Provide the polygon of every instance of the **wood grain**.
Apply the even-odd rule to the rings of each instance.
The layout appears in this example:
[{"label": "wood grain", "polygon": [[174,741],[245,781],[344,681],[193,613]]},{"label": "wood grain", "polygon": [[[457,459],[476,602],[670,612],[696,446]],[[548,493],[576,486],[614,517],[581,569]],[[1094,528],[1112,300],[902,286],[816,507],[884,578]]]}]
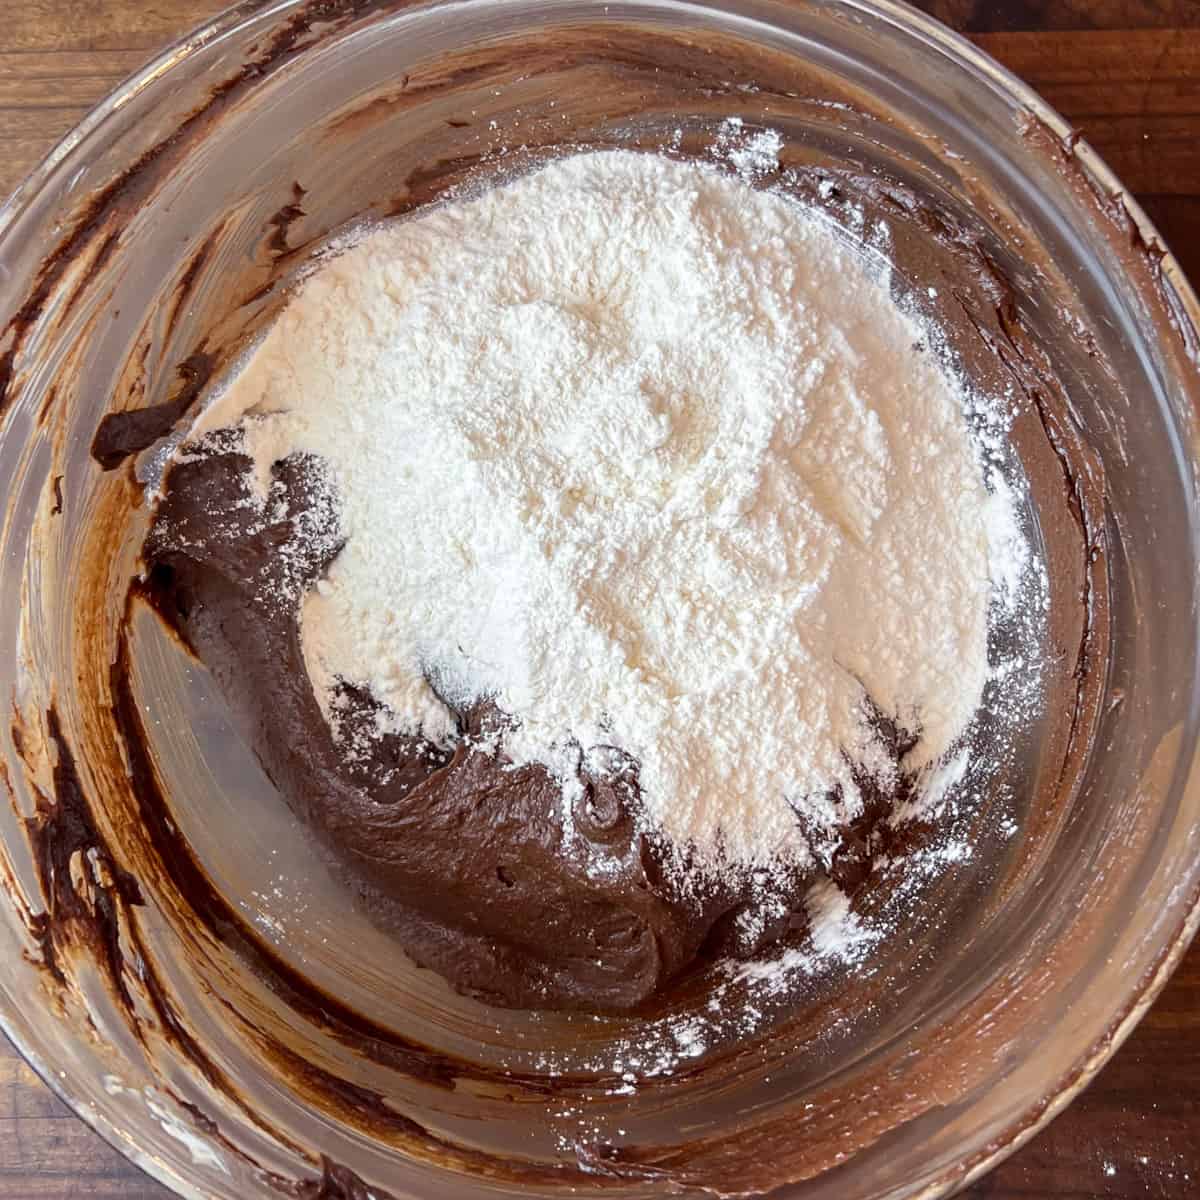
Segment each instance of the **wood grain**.
[{"label": "wood grain", "polygon": [[974,40],[1037,90],[1051,105],[1072,121],[1133,193],[1194,194],[1200,174],[1200,29],[1196,30],[1161,30],[1091,31],[1075,33],[995,33],[975,36]]},{"label": "wood grain", "polygon": [[1195,0],[915,0],[916,5],[962,32],[977,33],[1010,30],[1025,31],[1111,29],[1129,30],[1154,28],[1167,29],[1200,27],[1200,4]]},{"label": "wood grain", "polygon": [[[963,31],[1030,83],[1083,132],[1138,197],[1193,279],[1200,282],[1200,0],[923,0],[921,6]],[[1200,1195],[1200,950],[1197,943],[1147,1017],[1087,1091],[1031,1143],[965,1194],[969,1200],[1192,1200]],[[159,47],[220,10],[222,0],[0,0],[0,195],[6,194],[83,114]],[[0,1200],[58,1200],[84,1196],[110,1200],[163,1200],[168,1195],[105,1145],[44,1087],[0,1037]]]}]

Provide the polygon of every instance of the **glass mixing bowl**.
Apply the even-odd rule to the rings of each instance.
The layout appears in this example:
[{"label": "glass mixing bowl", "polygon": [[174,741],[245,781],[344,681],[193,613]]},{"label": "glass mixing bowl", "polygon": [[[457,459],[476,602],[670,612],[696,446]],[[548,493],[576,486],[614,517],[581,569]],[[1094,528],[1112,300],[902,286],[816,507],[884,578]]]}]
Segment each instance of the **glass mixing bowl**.
[{"label": "glass mixing bowl", "polygon": [[[1197,302],[1137,207],[1065,123],[1001,68],[938,24],[890,0],[731,0],[726,6],[658,0],[445,0],[262,0],[238,7],[157,58],[84,121],[17,192],[0,216],[1,387],[0,694],[14,707],[0,737],[7,800],[0,807],[0,1024],[44,1078],[105,1138],[182,1195],[203,1196],[744,1195],[767,1161],[784,1197],[944,1196],[1018,1146],[1084,1087],[1151,1002],[1194,931],[1200,897],[1200,789],[1197,785]],[[456,996],[437,978],[396,967],[395,951],[347,902],[230,726],[208,677],[146,616],[135,621],[130,695],[113,691],[120,584],[133,572],[145,510],[128,471],[100,472],[88,451],[104,412],[189,398],[218,348],[236,346],[268,320],[313,251],[346,225],[406,211],[503,148],[553,146],[568,126],[587,141],[652,146],[732,116],[780,130],[797,160],[884,170],[976,224],[999,264],[1020,280],[1018,305],[1069,383],[1072,419],[1104,468],[1111,618],[1090,753],[1066,804],[1049,825],[1026,807],[1013,846],[986,846],[955,883],[953,920],[923,927],[924,951],[876,963],[871,1006],[849,1004],[855,980],[775,1017],[768,1036],[697,1049],[668,1013],[625,1019],[493,1011]],[[128,778],[147,769],[113,744],[111,708],[124,702],[142,716],[164,807],[139,808]],[[624,1086],[634,1056],[647,1086]]]}]

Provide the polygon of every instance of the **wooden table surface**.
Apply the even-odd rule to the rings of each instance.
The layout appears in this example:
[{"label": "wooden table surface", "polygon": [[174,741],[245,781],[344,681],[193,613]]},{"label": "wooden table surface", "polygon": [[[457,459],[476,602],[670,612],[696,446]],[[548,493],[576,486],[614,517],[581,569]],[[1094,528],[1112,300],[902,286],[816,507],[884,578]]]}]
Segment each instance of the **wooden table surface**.
[{"label": "wooden table surface", "polygon": [[[1192,279],[1200,283],[1200,0],[919,0],[920,5],[962,31],[1021,76],[1078,127],[1139,198]],[[1148,1016],[1088,1090],[1037,1138],[965,1194],[971,1200],[1085,1200],[1108,1197],[1180,1199],[1200,1197],[1200,948],[1198,941]],[[6,193],[89,108],[164,43],[223,8],[223,0],[0,0],[0,197]],[[0,1037],[0,1200],[81,1197],[162,1200],[168,1193],[131,1167],[56,1100]]]}]

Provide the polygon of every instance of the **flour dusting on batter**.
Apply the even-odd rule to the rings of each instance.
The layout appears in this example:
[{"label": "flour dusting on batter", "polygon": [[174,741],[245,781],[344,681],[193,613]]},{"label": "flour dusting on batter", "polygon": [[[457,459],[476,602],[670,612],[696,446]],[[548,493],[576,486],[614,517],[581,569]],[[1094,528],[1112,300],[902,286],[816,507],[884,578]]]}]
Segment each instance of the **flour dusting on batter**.
[{"label": "flour dusting on batter", "polygon": [[202,428],[240,421],[264,482],[271,463],[300,450],[329,465],[346,545],[302,608],[304,654],[332,722],[343,682],[367,689],[385,705],[379,730],[418,731],[435,748],[457,735],[449,707],[488,696],[510,720],[493,734],[512,763],[543,762],[562,784],[568,819],[584,772],[601,776],[634,761],[647,820],[706,859],[744,866],[808,858],[812,839],[861,813],[863,770],[886,790],[899,766],[870,716],[882,714],[914,737],[903,767],[917,773],[947,755],[972,721],[987,678],[988,598],[1013,592],[1025,560],[1007,489],[986,489],[961,387],[929,348],[927,330],[892,298],[886,260],[869,258],[815,211],[710,168],[643,154],[608,152],[570,157],[475,198],[444,205],[367,235],[308,279]]}]

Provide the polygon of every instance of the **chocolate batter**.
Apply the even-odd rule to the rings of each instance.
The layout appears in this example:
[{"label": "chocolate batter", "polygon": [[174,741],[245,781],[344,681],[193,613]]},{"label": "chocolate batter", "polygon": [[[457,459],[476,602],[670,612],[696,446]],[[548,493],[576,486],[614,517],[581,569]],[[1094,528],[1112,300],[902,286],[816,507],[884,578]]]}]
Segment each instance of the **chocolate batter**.
[{"label": "chocolate batter", "polygon": [[[335,506],[320,503],[326,485],[311,459],[294,455],[274,465],[274,481],[284,502],[268,516],[251,485],[252,462],[223,433],[172,467],[143,555],[147,573],[143,591],[216,678],[264,767],[298,817],[315,831],[375,922],[393,932],[415,961],[439,972],[463,991],[508,1006],[623,1010],[646,1001],[701,955],[750,954],[804,925],[803,895],[817,872],[792,870],[770,879],[718,878],[666,869],[664,847],[638,829],[638,764],[603,778],[581,774],[582,794],[574,809],[575,838],[563,832],[560,785],[538,764],[516,767],[471,742],[505,716],[487,703],[452,711],[461,736],[449,753],[395,734],[365,740],[370,751],[349,758],[322,713],[305,667],[299,635],[299,597],[320,577],[336,553],[311,548],[336,541],[333,513]],[[871,833],[912,786],[904,772],[886,795],[864,770],[859,780],[869,809],[820,860],[848,889],[861,883],[869,869]],[[141,412],[127,429],[113,416],[104,425],[93,452],[102,463],[110,461],[112,442],[125,447],[148,432]],[[349,730],[372,721],[378,706],[368,693],[344,685],[342,698]],[[897,764],[914,742],[877,713],[877,729]],[[769,922],[737,922],[738,915],[772,900]]]},{"label": "chocolate batter", "polygon": [[[766,946],[804,934],[804,896],[816,879],[829,877],[852,898],[898,833],[886,822],[914,781],[901,767],[913,740],[886,713],[875,713],[877,739],[896,765],[896,783],[883,790],[865,769],[855,780],[866,801],[865,813],[841,830],[831,847],[810,837],[814,869],[725,877],[666,869],[666,851],[639,822],[638,763],[615,779],[581,777],[583,799],[573,816],[579,837],[567,840],[558,785],[540,765],[517,768],[469,745],[471,735],[505,714],[484,708],[453,712],[461,737],[447,757],[397,735],[374,741],[363,760],[346,758],[316,701],[299,644],[298,601],[334,557],[314,557],[299,522],[319,509],[320,472],[302,458],[275,464],[288,516],[272,523],[253,497],[249,458],[223,439],[174,466],[143,553],[148,579],[142,590],[215,677],[261,763],[294,812],[316,834],[330,861],[374,922],[392,933],[417,964],[434,969],[459,990],[506,1007],[633,1010],[661,993],[691,967],[721,956],[754,956]],[[982,254],[973,237],[900,183],[811,168],[766,183],[788,188],[838,221],[885,220],[893,230],[895,263],[920,280],[969,280],[989,302],[1007,341],[996,343],[963,287],[944,287],[931,315],[943,326],[964,325],[976,332],[965,346],[968,369],[997,391],[1037,367],[1024,360],[1013,297],[1001,266]],[[192,355],[181,369],[182,386],[173,400],[104,418],[93,445],[93,457],[107,469],[156,440],[195,400],[212,365],[206,352]],[[1046,445],[1045,388],[1034,389],[1013,434],[1060,473],[1059,452]],[[376,702],[362,691],[346,688],[343,700],[350,722],[368,722]],[[1091,625],[1070,615],[1074,641],[1085,658]],[[441,178],[443,188],[479,164],[447,161]],[[704,133],[680,153],[702,153]],[[1051,428],[1050,446],[1063,446],[1063,437]],[[294,598],[264,603],[265,592]],[[423,197],[426,173],[412,185]]]},{"label": "chocolate batter", "polygon": [[[866,770],[856,772],[866,811],[829,845],[810,837],[816,868],[733,878],[666,869],[666,849],[641,831],[636,761],[618,779],[580,778],[584,798],[573,815],[578,838],[564,837],[559,786],[541,766],[512,766],[470,746],[470,735],[505,716],[486,707],[452,712],[462,736],[447,757],[397,735],[374,741],[366,758],[347,759],[319,708],[300,650],[297,599],[263,602],[262,592],[296,598],[317,581],[335,555],[316,556],[296,529],[305,515],[320,512],[321,473],[301,458],[274,467],[286,497],[286,518],[268,520],[249,485],[250,459],[218,436],[204,454],[172,467],[143,554],[147,575],[142,591],[215,677],[262,766],[375,924],[391,932],[416,963],[438,972],[462,992],[508,1007],[622,1012],[646,1004],[693,967],[723,956],[749,957],[784,939],[802,940],[806,924],[804,894],[824,875],[853,897],[871,880],[874,864],[899,838],[886,819],[914,787],[901,765],[914,740],[884,713],[875,713],[876,736],[896,766],[896,784],[883,791]],[[931,314],[940,325],[973,327],[965,364],[995,390],[1038,369],[1026,359],[1004,270],[980,251],[972,236],[900,183],[816,169],[791,174],[786,186],[842,223],[881,219],[893,229],[896,266],[921,280],[969,280],[992,308],[1006,341],[997,343],[960,286],[945,287]],[[106,416],[93,443],[93,457],[108,470],[167,432],[195,402],[214,364],[203,347],[181,366],[178,393],[162,406]],[[1062,440],[1039,384],[1013,433],[1056,474]],[[456,158],[414,179],[396,211],[405,211],[481,168],[477,160]],[[377,705],[370,695],[347,687],[343,699],[350,724],[371,720]],[[1062,634],[1084,660],[1092,626],[1075,615]],[[1091,522],[1086,491],[1074,503],[1081,526]],[[703,154],[704,133],[679,150]],[[561,152],[553,143],[527,162]],[[1078,571],[1074,558],[1060,569]]]}]

